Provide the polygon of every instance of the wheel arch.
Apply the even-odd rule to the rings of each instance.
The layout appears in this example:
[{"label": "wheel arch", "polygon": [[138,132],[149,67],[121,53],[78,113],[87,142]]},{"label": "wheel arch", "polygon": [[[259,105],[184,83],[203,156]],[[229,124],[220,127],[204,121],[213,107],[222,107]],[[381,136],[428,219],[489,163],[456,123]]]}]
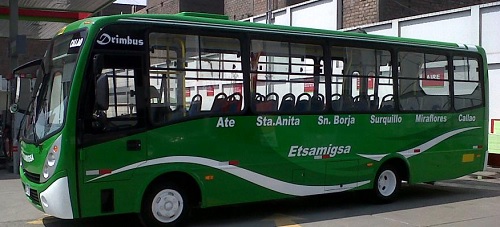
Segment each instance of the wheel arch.
[{"label": "wheel arch", "polygon": [[409,164],[406,159],[404,159],[397,157],[392,157],[388,159],[382,162],[382,163],[377,171],[377,172],[385,166],[393,166],[398,172],[400,174],[401,180],[409,182],[410,180],[410,171]]}]

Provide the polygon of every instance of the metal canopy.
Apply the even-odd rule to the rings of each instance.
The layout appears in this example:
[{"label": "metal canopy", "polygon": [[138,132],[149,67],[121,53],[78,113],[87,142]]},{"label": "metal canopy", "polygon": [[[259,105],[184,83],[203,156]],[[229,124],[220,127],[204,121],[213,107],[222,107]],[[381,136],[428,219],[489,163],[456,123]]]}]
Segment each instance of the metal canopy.
[{"label": "metal canopy", "polygon": [[[46,1],[34,0],[19,0],[19,11],[18,34],[25,35],[30,39],[50,39],[62,28],[67,24],[74,21],[88,17],[94,13],[100,11],[101,9],[114,2],[116,0],[50,0]],[[9,37],[9,0],[0,0],[0,37]]]}]

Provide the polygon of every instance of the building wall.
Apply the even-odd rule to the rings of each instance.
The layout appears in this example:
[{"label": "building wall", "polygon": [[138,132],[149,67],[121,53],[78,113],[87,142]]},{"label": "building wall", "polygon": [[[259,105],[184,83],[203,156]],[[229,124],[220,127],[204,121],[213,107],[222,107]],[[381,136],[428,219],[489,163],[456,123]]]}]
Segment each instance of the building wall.
[{"label": "building wall", "polygon": [[204,0],[180,0],[179,7],[180,12],[198,12],[207,13],[220,14],[224,14],[224,0],[212,0],[208,1]]},{"label": "building wall", "polygon": [[212,0],[208,1],[202,0],[148,0],[146,8],[142,9],[139,13],[155,14],[175,14],[181,12],[200,12],[205,13],[224,14],[224,0]]},{"label": "building wall", "polygon": [[379,10],[380,14],[379,21],[384,21],[399,18],[417,15],[446,10],[487,3],[499,1],[497,0],[442,0],[438,1],[434,0],[417,0],[419,1],[411,0],[379,0]]},{"label": "building wall", "polygon": [[148,0],[147,3],[147,7],[140,11],[149,14],[174,14],[179,12],[180,5],[179,0]]},{"label": "building wall", "polygon": [[255,1],[245,1],[225,0],[224,14],[228,16],[229,16],[230,19],[235,20],[240,20],[257,15],[255,12]]},{"label": "building wall", "polygon": [[361,25],[374,23],[379,21],[378,6],[379,0],[343,0],[342,21],[342,27],[353,27]]},{"label": "building wall", "polygon": [[265,14],[268,10],[268,4],[270,4],[271,10],[275,10],[300,3],[308,1],[309,0],[225,0],[225,5],[224,14],[228,16],[234,20],[240,20],[244,19],[261,14]]},{"label": "building wall", "polygon": [[[263,14],[268,10],[268,1],[266,0],[253,0],[254,8],[254,15]],[[238,2],[243,2],[244,0],[242,1],[235,1]]]},{"label": "building wall", "polygon": [[145,6],[139,5],[118,4],[117,4],[116,3],[106,7],[100,11],[93,14],[93,16],[115,15],[118,14],[129,14],[134,13],[144,8],[145,8]]}]

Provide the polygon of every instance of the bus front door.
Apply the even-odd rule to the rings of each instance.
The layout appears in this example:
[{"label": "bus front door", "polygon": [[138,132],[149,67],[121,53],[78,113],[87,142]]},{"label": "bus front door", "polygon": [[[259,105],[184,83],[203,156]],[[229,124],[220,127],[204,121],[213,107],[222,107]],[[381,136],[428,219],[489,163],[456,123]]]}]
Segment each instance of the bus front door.
[{"label": "bus front door", "polygon": [[102,71],[96,75],[96,83],[88,86],[95,86],[95,97],[88,93],[87,103],[94,104],[84,108],[93,108],[84,111],[92,113],[92,117],[84,118],[86,122],[82,145],[80,149],[79,179],[80,185],[79,191],[81,216],[85,217],[101,215],[105,213],[116,213],[131,212],[132,207],[129,198],[135,188],[130,186],[133,182],[133,174],[146,157],[147,139],[145,116],[146,110],[144,100],[145,94],[140,67],[141,58],[132,56],[104,56],[104,65]]}]

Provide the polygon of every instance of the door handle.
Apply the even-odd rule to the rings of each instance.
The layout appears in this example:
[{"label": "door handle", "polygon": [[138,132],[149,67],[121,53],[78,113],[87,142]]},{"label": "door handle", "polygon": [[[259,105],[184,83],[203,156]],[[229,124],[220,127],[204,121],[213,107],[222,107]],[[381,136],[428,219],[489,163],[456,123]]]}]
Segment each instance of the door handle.
[{"label": "door handle", "polygon": [[127,150],[130,151],[140,151],[141,149],[141,141],[139,140],[128,140],[127,143]]}]

